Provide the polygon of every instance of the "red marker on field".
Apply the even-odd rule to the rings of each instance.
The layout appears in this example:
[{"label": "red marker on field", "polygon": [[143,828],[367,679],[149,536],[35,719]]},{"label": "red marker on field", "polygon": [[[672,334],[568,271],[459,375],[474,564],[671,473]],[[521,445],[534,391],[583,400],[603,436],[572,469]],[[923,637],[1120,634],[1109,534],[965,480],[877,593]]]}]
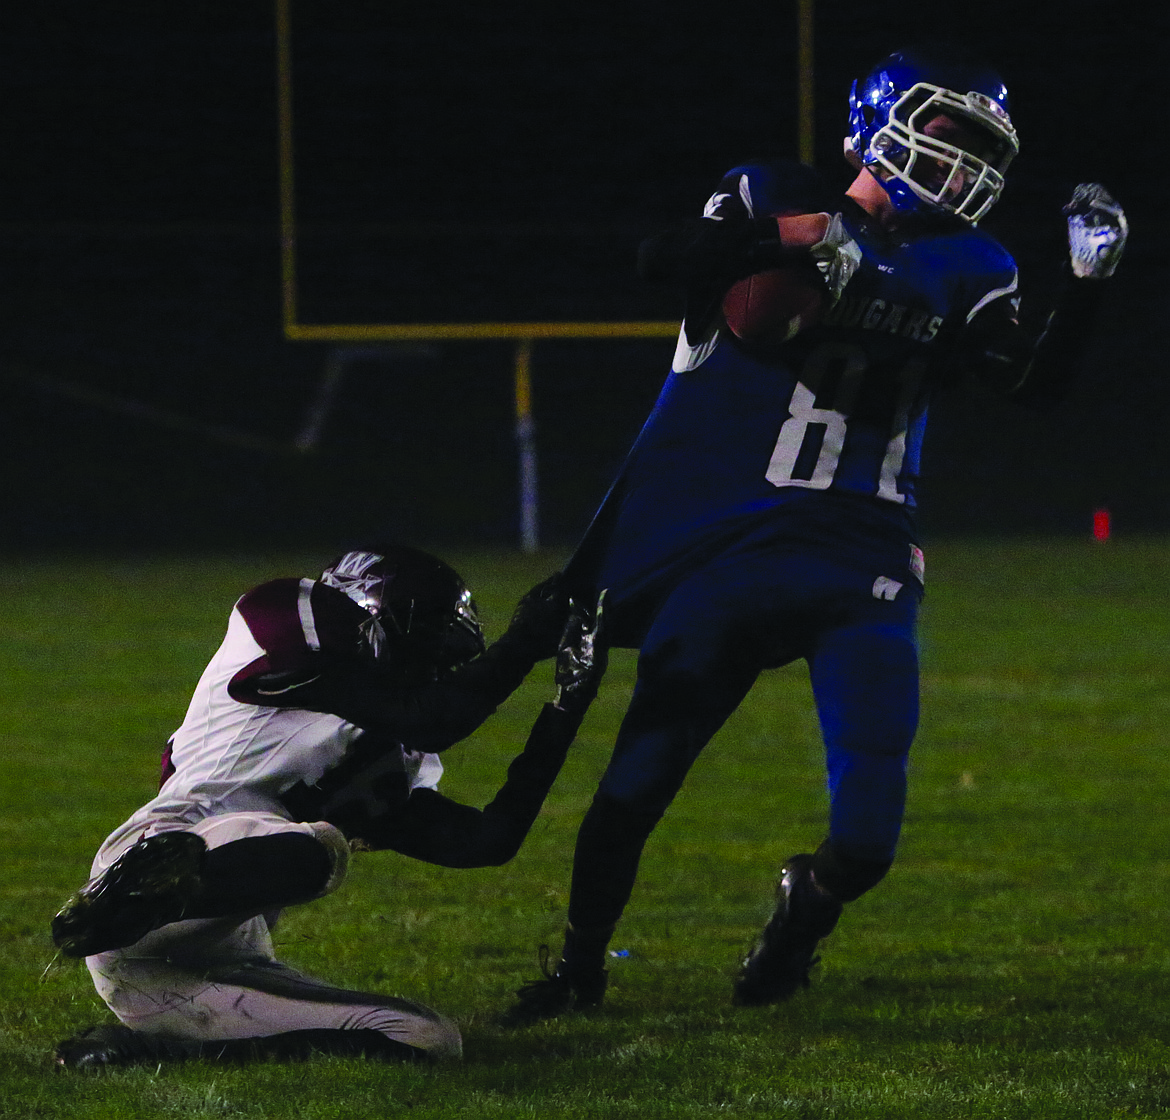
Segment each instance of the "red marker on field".
[{"label": "red marker on field", "polygon": [[1107,508],[1099,508],[1093,512],[1093,536],[1096,541],[1109,541],[1111,534],[1111,514]]}]

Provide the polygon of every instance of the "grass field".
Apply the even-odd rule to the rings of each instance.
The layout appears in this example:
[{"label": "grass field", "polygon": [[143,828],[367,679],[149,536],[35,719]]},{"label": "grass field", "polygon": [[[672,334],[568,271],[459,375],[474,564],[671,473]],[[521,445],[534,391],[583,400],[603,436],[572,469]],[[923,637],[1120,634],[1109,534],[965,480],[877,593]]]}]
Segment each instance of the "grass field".
[{"label": "grass field", "polygon": [[[929,592],[923,618],[923,720],[912,763],[910,806],[899,863],[881,887],[848,908],[807,993],[782,1008],[733,1010],[728,999],[736,962],[768,914],[776,865],[821,839],[825,808],[818,736],[801,666],[769,674],[708,749],[648,847],[636,893],[614,944],[609,1002],[601,1014],[506,1033],[492,1022],[519,984],[534,977],[539,943],[560,944],[575,829],[605,762],[632,681],[632,657],[616,653],[610,675],[528,845],[508,867],[483,871],[440,870],[387,853],[363,855],[338,895],[287,914],[276,935],[283,959],[337,983],[410,995],[453,1015],[464,1029],[466,1060],[453,1068],[404,1068],[337,1059],[229,1070],[201,1064],[80,1076],[52,1068],[54,1042],[108,1015],[78,965],[54,960],[46,924],[60,902],[83,878],[100,839],[153,791],[159,746],[176,724],[237,594],[262,578],[311,570],[323,558],[4,562],[0,603],[0,825],[4,841],[0,904],[0,1116],[16,1118],[295,1117],[955,1117],[1157,1117],[1170,1115],[1170,933],[1167,928],[1170,869],[1170,673],[1170,541],[942,542],[927,551]],[[466,745],[447,754],[446,793],[480,805],[489,798],[549,687],[542,670]],[[560,557],[453,556],[477,591],[491,633],[499,632],[516,597]]]}]

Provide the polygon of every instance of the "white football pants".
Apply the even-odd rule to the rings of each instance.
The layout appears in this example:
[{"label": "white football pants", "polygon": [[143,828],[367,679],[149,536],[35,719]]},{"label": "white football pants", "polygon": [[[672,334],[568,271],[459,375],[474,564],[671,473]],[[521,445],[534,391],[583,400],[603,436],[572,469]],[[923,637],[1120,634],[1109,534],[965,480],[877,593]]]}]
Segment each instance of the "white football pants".
[{"label": "white football pants", "polygon": [[[423,1005],[403,999],[341,989],[305,975],[275,960],[269,926],[278,914],[180,921],[152,931],[133,945],[88,957],[86,962],[99,994],[121,1022],[132,1029],[176,1038],[209,1041],[259,1037],[306,1029],[376,1030],[395,1041],[422,1050],[436,1058],[460,1057],[462,1039],[454,1023]],[[296,824],[269,813],[233,813],[181,827],[202,837],[211,849],[246,837],[294,831],[311,835],[326,845],[334,860],[334,871],[321,895],[332,892],[344,878],[349,847],[339,830],[325,822]],[[128,837],[116,833],[99,852],[92,871],[96,877],[145,834]]]}]

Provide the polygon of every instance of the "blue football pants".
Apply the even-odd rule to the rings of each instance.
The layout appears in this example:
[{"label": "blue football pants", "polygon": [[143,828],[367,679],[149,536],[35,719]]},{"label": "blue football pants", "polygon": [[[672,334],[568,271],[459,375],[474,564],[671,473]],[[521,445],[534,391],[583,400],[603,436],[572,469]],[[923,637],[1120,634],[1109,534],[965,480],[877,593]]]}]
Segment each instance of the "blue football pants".
[{"label": "blue football pants", "polygon": [[[907,758],[918,720],[917,608],[922,589],[905,569],[875,567],[872,558],[748,549],[712,560],[677,585],[654,615],[641,646],[636,687],[607,769],[578,836],[569,919],[574,928],[597,928],[615,923],[631,892],[643,843],[676,794],[698,754],[749,692],[761,670],[805,658],[824,739],[829,796],[829,841],[841,855],[878,865],[893,860],[905,807]],[[761,784],[783,795],[783,782],[761,773]]]}]

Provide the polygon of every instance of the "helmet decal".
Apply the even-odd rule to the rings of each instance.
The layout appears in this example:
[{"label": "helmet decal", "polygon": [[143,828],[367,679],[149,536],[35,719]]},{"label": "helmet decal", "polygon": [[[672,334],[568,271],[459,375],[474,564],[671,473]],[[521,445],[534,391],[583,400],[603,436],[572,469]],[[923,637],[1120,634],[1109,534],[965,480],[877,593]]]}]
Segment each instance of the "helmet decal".
[{"label": "helmet decal", "polygon": [[385,556],[373,552],[353,551],[345,554],[322,573],[321,582],[340,590],[365,609],[376,615],[381,609],[381,594],[386,578],[385,568],[379,566],[384,564]]}]

